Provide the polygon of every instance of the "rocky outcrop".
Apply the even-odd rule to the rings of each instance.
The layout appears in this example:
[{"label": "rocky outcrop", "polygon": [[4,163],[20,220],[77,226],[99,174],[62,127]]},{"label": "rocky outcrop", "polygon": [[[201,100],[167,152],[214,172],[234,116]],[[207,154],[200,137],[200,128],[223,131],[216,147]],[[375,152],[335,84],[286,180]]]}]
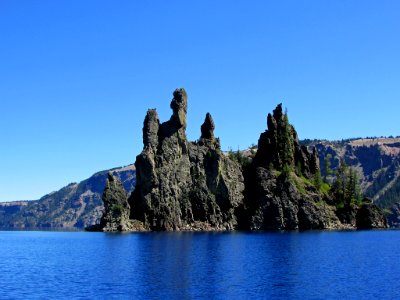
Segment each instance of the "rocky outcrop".
[{"label": "rocky outcrop", "polygon": [[136,189],[129,199],[131,207],[131,219],[140,221],[145,228],[153,230],[189,230],[195,228],[203,228],[221,230],[230,230],[236,228],[237,222],[235,211],[243,202],[244,181],[240,166],[228,158],[221,152],[219,142],[214,136],[215,125],[209,112],[201,129],[201,136],[199,142],[189,142],[186,137],[187,94],[184,89],[177,89],[173,94],[173,98],[170,105],[173,113],[169,121],[160,124],[156,110],[149,110],[144,121],[143,134],[144,150],[136,157],[137,179]]},{"label": "rocky outcrop", "polygon": [[210,113],[207,113],[206,116],[205,120],[201,127],[201,139],[206,140],[213,140],[214,138],[214,134],[215,126],[214,122]]},{"label": "rocky outcrop", "polygon": [[258,230],[291,230],[365,228],[386,228],[385,218],[381,210],[371,203],[360,206],[356,204],[349,204],[342,208],[337,208],[335,200],[325,191],[321,190],[321,179],[318,153],[314,147],[309,151],[307,147],[301,146],[296,132],[293,126],[289,124],[287,114],[282,111],[281,103],[267,118],[267,131],[261,134],[258,144],[258,151],[252,163],[246,171],[246,197],[245,202],[247,222],[245,226]]},{"label": "rocky outcrop", "polygon": [[282,104],[279,104],[273,112],[273,114],[268,114],[267,121],[268,130],[261,134],[258,144],[258,150],[253,163],[254,167],[262,167],[268,169],[274,169],[281,170],[285,165],[308,178],[310,178],[319,171],[319,160],[317,152],[314,147],[311,153],[308,151],[307,147],[301,146],[298,137],[297,133],[292,125],[289,123],[287,114],[283,113]]},{"label": "rocky outcrop", "polygon": [[367,198],[364,198],[361,204],[357,204],[353,203],[347,204],[337,210],[337,214],[342,224],[349,226],[351,228],[366,229],[388,228],[388,223],[383,211],[379,207],[372,203],[371,199]]},{"label": "rocky outcrop", "polygon": [[367,229],[382,228],[386,228],[388,227],[386,218],[385,217],[382,211],[375,205],[371,203],[365,203],[358,209],[356,217],[356,227],[359,229]]},{"label": "rocky outcrop", "polygon": [[312,180],[319,172],[319,162],[317,153],[314,148],[310,153],[307,148],[300,145],[297,134],[293,126],[289,124],[287,114],[283,113],[282,107],[280,103],[272,113],[268,115],[267,122],[268,129],[260,136],[257,153],[246,173],[246,187],[247,193],[246,202],[248,220],[247,221],[249,227],[256,230],[265,229],[279,230],[340,228],[341,224],[335,213],[335,208],[326,204],[326,196],[312,184]]},{"label": "rocky outcrop", "polygon": [[296,230],[319,229],[330,229],[341,228],[341,224],[335,213],[335,208],[326,204],[323,199],[323,195],[310,185],[304,185],[300,178],[295,178],[296,174],[286,174],[280,173],[274,170],[269,170],[261,167],[257,167],[251,171],[256,172],[252,177],[255,183],[250,185],[252,190],[251,197],[247,197],[246,202],[248,209],[247,215],[249,216],[248,225],[252,230]]},{"label": "rocky outcrop", "polygon": [[102,198],[104,205],[105,210],[100,223],[103,231],[127,231],[129,228],[128,224],[129,222],[130,207],[128,203],[128,196],[121,182],[118,178],[114,177],[112,173],[109,171],[105,189],[103,193]]},{"label": "rocky outcrop", "polygon": [[[257,230],[294,230],[360,228],[385,227],[385,219],[380,210],[372,204],[357,205],[350,204],[342,210],[328,192],[322,188],[318,154],[315,148],[310,149],[301,145],[294,127],[289,123],[287,114],[283,112],[281,103],[267,118],[268,129],[261,134],[258,144],[258,150],[251,163],[240,166],[238,162],[221,152],[219,139],[214,137],[215,123],[208,112],[201,128],[201,136],[197,142],[189,142],[186,137],[187,95],[184,89],[176,89],[171,102],[172,117],[162,124],[155,109],[148,110],[143,127],[143,152],[136,157],[136,188],[127,201],[120,185],[110,177],[104,195],[106,210],[102,220],[104,230],[167,230],[232,230],[236,229]],[[112,215],[112,208],[116,206],[124,208]]]}]

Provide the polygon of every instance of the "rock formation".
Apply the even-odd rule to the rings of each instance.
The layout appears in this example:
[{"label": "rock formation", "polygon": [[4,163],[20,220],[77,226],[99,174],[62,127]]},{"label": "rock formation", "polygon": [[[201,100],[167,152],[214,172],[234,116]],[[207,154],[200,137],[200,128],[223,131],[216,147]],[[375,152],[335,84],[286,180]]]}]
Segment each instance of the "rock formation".
[{"label": "rock formation", "polygon": [[331,195],[321,191],[315,180],[321,180],[318,154],[314,146],[311,152],[305,147],[300,145],[297,134],[293,126],[289,124],[287,114],[282,112],[282,107],[280,103],[272,113],[268,115],[267,122],[268,130],[261,134],[258,144],[258,151],[252,163],[246,172],[246,194],[245,205],[246,209],[244,221],[245,227],[255,230],[265,229],[280,230],[334,229],[351,228],[379,228],[386,227],[385,219],[381,211],[374,204],[364,205],[360,208],[354,204],[346,206],[342,209],[336,209],[334,200]]},{"label": "rock formation", "polygon": [[247,226],[251,229],[278,229],[282,230],[335,228],[340,226],[340,222],[331,206],[327,205],[323,194],[310,183],[319,172],[319,161],[315,149],[310,153],[306,147],[300,146],[297,134],[293,126],[289,124],[287,114],[283,113],[280,103],[272,113],[268,115],[267,122],[268,129],[260,136],[257,153],[252,163],[246,173],[246,185],[247,195],[246,200],[247,214]]},{"label": "rock formation", "polygon": [[375,205],[371,203],[365,203],[358,209],[356,217],[356,227],[359,229],[382,228],[387,228],[387,221],[381,210]]},{"label": "rock formation", "polygon": [[297,133],[292,125],[289,124],[287,113],[283,113],[282,104],[279,104],[273,112],[273,114],[268,114],[267,121],[268,130],[261,134],[258,144],[258,150],[254,160],[254,166],[270,169],[274,169],[281,170],[285,165],[290,168],[295,169],[307,178],[312,178],[319,170],[319,159],[315,147],[311,154],[306,147],[300,145]]},{"label": "rock formation", "polygon": [[129,218],[130,208],[127,200],[128,196],[121,182],[117,177],[113,176],[112,172],[108,172],[108,178],[106,182],[106,186],[102,196],[102,198],[104,205],[104,213],[101,219],[100,225],[103,231],[127,231],[130,229],[128,225],[129,223]]},{"label": "rock formation", "polygon": [[170,105],[173,113],[168,121],[161,123],[155,109],[148,110],[143,127],[143,152],[136,157],[136,188],[127,201],[122,186],[110,175],[103,197],[105,212],[100,225],[103,230],[109,231],[121,230],[232,230],[236,229],[257,230],[288,230],[362,228],[386,227],[385,219],[380,210],[372,203],[361,205],[351,203],[339,210],[331,194],[321,189],[321,179],[318,154],[314,147],[310,152],[306,146],[301,146],[295,128],[289,123],[287,113],[283,112],[281,103],[267,118],[267,130],[261,134],[258,144],[258,150],[252,162],[242,166],[221,152],[219,139],[214,136],[215,123],[208,112],[201,128],[201,136],[197,142],[189,142],[186,137],[187,95],[184,89],[176,89]]},{"label": "rock formation", "polygon": [[244,180],[240,166],[228,158],[221,152],[219,142],[214,136],[214,123],[209,112],[201,129],[201,139],[197,142],[188,142],[186,136],[187,95],[184,89],[177,89],[173,94],[173,98],[170,106],[173,112],[169,121],[160,124],[156,110],[149,110],[144,121],[143,134],[144,150],[136,157],[137,179],[136,189],[129,199],[131,207],[131,218],[142,222],[144,227],[153,230],[188,230],[197,228],[210,229],[234,229],[237,224],[235,209],[241,205],[243,201]]}]

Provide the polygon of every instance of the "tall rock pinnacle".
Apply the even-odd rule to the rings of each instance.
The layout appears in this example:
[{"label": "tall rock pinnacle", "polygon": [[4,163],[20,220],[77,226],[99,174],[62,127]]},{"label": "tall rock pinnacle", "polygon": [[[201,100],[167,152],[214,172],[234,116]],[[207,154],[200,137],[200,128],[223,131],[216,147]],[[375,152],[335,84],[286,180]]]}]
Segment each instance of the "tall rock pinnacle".
[{"label": "tall rock pinnacle", "polygon": [[205,120],[201,127],[201,138],[204,139],[214,139],[214,134],[215,126],[214,122],[210,113],[207,113],[206,116]]},{"label": "tall rock pinnacle", "polygon": [[127,200],[128,198],[127,194],[121,182],[117,177],[113,176],[112,172],[108,172],[108,178],[106,182],[106,187],[103,193],[102,199],[105,207],[105,212],[101,220],[102,230],[105,231],[125,231],[130,229],[128,227],[129,221],[130,208]]},{"label": "tall rock pinnacle", "polygon": [[182,88],[180,88],[175,90],[173,94],[173,98],[170,104],[171,109],[173,110],[173,114],[171,118],[171,121],[176,122],[177,126],[179,127],[183,127],[183,129],[186,129],[186,125],[187,105],[187,95],[186,91]]},{"label": "tall rock pinnacle", "polygon": [[160,125],[158,115],[156,110],[154,109],[149,109],[145,118],[143,130],[143,140],[144,148],[149,147],[155,149],[157,148],[158,144],[158,133]]}]

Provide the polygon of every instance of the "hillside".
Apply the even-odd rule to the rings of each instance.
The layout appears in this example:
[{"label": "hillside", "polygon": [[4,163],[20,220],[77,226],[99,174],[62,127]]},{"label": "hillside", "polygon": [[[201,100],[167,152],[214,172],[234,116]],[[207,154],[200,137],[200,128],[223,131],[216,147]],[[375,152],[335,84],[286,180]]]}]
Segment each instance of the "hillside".
[{"label": "hillside", "polygon": [[395,195],[392,190],[396,185],[400,174],[400,159],[399,155],[400,151],[400,138],[372,138],[370,139],[358,139],[343,141],[304,141],[303,143],[308,146],[315,146],[319,153],[322,177],[326,175],[325,164],[325,160],[328,155],[331,154],[330,164],[333,171],[337,169],[341,160],[342,160],[348,165],[357,170],[361,183],[361,187],[365,195],[370,198],[379,205],[386,208],[398,201],[399,194]]},{"label": "hillside", "polygon": [[130,192],[134,189],[136,176],[135,168],[132,164],[131,166],[98,172],[89,178],[79,183],[72,183],[55,192],[49,194],[36,201],[21,201],[0,203],[0,228],[26,229],[43,228],[53,228],[82,229],[86,226],[97,223],[102,214],[103,206],[101,198],[104,188],[108,172],[110,171],[121,180],[126,190]]},{"label": "hillside", "polygon": [[334,171],[338,168],[340,160],[344,160],[346,164],[357,170],[361,183],[362,190],[366,197],[371,198],[378,206],[392,212],[388,217],[391,226],[399,226],[399,220],[400,212],[397,205],[400,201],[400,138],[376,138],[352,139],[343,141],[309,140],[302,142],[308,146],[315,146],[319,152],[322,176],[325,176],[325,159],[329,153],[331,156],[331,167]]}]

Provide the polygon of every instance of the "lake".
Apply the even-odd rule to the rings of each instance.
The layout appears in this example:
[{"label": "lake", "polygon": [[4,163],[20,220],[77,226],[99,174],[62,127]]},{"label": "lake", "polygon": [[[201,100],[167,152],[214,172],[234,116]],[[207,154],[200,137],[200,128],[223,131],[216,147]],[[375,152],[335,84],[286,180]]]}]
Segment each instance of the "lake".
[{"label": "lake", "polygon": [[30,232],[6,231],[0,232],[0,299],[208,299],[387,299],[400,299],[400,231],[315,232],[209,233],[159,233],[113,234],[77,232]]}]

